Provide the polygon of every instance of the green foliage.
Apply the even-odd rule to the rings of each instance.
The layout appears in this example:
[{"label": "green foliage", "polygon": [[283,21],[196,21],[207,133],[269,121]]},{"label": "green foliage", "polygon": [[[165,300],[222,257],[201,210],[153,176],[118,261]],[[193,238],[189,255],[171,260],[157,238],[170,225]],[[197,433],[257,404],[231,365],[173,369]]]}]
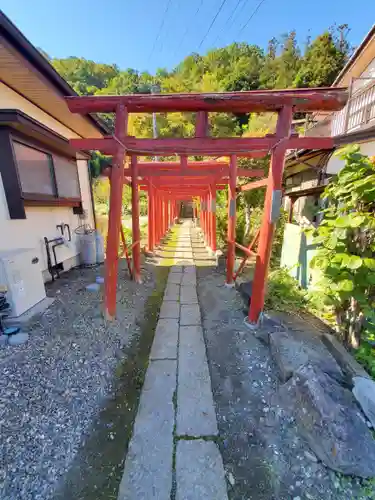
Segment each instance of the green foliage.
[{"label": "green foliage", "polygon": [[338,329],[345,343],[353,347],[358,347],[363,336],[365,338],[375,332],[375,315],[374,311],[375,299],[375,261],[374,257],[375,247],[375,172],[374,163],[367,157],[361,154],[358,146],[350,146],[338,152],[338,156],[345,161],[345,166],[334,181],[327,187],[322,196],[328,199],[329,207],[325,211],[325,218],[314,232],[314,243],[320,244],[315,256],[310,264],[321,272],[321,280],[316,284],[323,304],[334,312]]},{"label": "green foliage", "polygon": [[295,78],[295,76],[298,71],[301,64],[301,57],[296,38],[296,32],[292,30],[289,34],[285,35],[282,45],[282,51],[278,59],[278,75],[275,84],[275,88],[288,88],[292,86]]},{"label": "green foliage", "polygon": [[78,94],[92,95],[97,93],[101,89],[108,87],[113,78],[114,78],[120,73],[119,68],[115,65],[100,64],[83,58],[73,57],[62,59],[51,59],[50,61],[54,67],[61,75],[73,88]]},{"label": "green foliage", "polygon": [[326,32],[316,38],[312,44],[308,47],[302,60],[300,68],[295,77],[294,84],[297,87],[310,87],[331,86],[336,77],[343,66],[345,62],[347,54],[343,52],[331,33]]},{"label": "green foliage", "polygon": [[94,178],[98,177],[102,173],[105,168],[111,164],[111,158],[105,155],[98,151],[92,151],[91,155],[91,159],[89,161],[89,166],[91,177]]},{"label": "green foliage", "polygon": [[290,274],[287,268],[277,268],[269,274],[268,280],[266,300],[266,308],[276,310],[288,312],[297,312],[306,308],[307,302],[306,292],[300,288],[298,283]]},{"label": "green foliage", "polygon": [[369,375],[375,379],[375,357],[374,348],[368,342],[364,342],[358,349],[355,354],[357,361],[361,363],[365,368]]},{"label": "green foliage", "polygon": [[[116,95],[131,93],[150,93],[156,85],[163,93],[188,92],[243,91],[263,88],[281,88],[296,86],[328,85],[344,65],[349,50],[342,36],[339,40],[335,34],[325,33],[316,39],[307,49],[305,54],[301,54],[298,46],[295,30],[283,36],[280,40],[273,38],[269,43],[267,55],[259,46],[245,43],[233,43],[228,46],[209,51],[204,55],[194,53],[188,56],[171,72],[161,68],[153,75],[130,68],[121,71],[115,64],[100,64],[83,58],[73,57],[61,59],[49,59],[56,70],[62,75],[78,94],[95,95],[107,94]],[[259,126],[255,119],[243,114],[232,116],[220,113],[211,113],[210,118],[211,135],[216,136],[239,136],[244,132],[262,132],[264,123]],[[157,114],[158,133],[162,137],[192,136],[194,132],[194,113],[189,113]],[[152,118],[147,115],[130,115],[129,133],[142,137],[152,137]],[[100,115],[109,127],[113,127],[113,119],[111,115]]]},{"label": "green foliage", "polygon": [[[272,246],[270,262],[271,268],[278,268],[280,264],[281,253],[284,233],[285,225],[288,216],[287,212],[282,209],[281,210],[280,216],[276,224],[274,236]],[[248,235],[244,241],[243,241],[245,245],[249,244],[254,237],[256,232],[261,226],[262,219],[263,215],[263,208],[264,190],[263,195],[262,203],[257,206],[255,205],[251,212],[251,219],[250,231]]]}]

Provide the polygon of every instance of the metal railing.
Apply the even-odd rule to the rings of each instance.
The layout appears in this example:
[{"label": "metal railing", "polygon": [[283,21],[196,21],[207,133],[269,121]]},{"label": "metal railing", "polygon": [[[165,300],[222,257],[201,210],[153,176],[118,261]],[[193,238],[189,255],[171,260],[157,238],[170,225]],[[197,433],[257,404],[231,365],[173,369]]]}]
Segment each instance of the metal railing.
[{"label": "metal railing", "polygon": [[366,125],[370,122],[375,119],[375,79],[372,79],[371,84],[357,92],[350,98],[348,104],[347,103],[348,108],[346,120],[346,133],[352,130]]},{"label": "metal railing", "polygon": [[[331,135],[334,137],[355,131],[375,124],[375,78],[362,78],[371,82],[357,91],[353,91],[353,83],[348,91],[350,96],[346,105],[343,109],[328,116],[323,119],[306,126],[305,136],[324,136]],[[352,81],[361,80],[357,78]]]}]

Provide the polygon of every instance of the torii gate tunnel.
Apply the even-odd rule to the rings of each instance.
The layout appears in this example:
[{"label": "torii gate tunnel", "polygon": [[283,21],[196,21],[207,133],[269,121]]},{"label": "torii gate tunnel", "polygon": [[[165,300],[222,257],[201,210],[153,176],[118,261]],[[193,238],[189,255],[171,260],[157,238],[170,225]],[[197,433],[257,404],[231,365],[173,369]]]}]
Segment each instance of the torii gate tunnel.
[{"label": "torii gate tunnel", "polygon": [[[200,218],[207,245],[216,252],[216,193],[218,189],[228,188],[227,270],[226,281],[229,287],[234,285],[235,247],[241,248],[247,256],[254,255],[256,259],[251,302],[249,310],[249,322],[256,325],[264,306],[267,275],[275,225],[280,213],[282,193],[282,181],[286,151],[296,149],[331,149],[335,145],[331,137],[300,137],[291,130],[293,113],[321,111],[332,112],[342,109],[347,101],[347,91],[341,88],[319,88],[286,90],[199,94],[141,94],[118,96],[98,96],[66,97],[70,112],[85,114],[92,113],[115,113],[115,129],[113,135],[102,138],[72,139],[71,143],[77,150],[98,150],[113,157],[112,166],[108,174],[110,181],[110,202],[106,257],[105,286],[105,317],[112,320],[116,313],[116,297],[121,221],[122,192],[124,183],[131,183],[132,193],[133,276],[137,282],[141,282],[141,268],[139,214],[139,189],[144,189],[148,195],[148,249],[153,251],[176,216],[179,201],[200,197]],[[127,135],[129,113],[155,113],[181,112],[194,112],[196,117],[195,138],[158,138],[150,139],[138,138]],[[208,136],[208,116],[209,112],[247,113],[254,112],[274,112],[278,114],[276,132],[262,137],[216,138]],[[257,253],[235,242],[236,210],[236,192],[266,187],[264,207]],[[271,153],[269,175],[264,179],[262,171],[237,168],[237,157],[261,157]],[[176,156],[179,161],[166,161],[138,162],[138,156]],[[261,178],[237,189],[236,183],[239,176]],[[194,163],[188,159],[192,156],[229,158],[227,161],[208,160]],[[126,158],[130,156],[130,168],[126,167]]]}]

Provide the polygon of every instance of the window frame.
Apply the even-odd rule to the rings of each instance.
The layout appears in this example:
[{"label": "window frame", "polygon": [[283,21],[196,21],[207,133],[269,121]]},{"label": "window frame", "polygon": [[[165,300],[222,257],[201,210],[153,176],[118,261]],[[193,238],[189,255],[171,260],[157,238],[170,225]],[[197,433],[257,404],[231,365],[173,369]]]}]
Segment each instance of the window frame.
[{"label": "window frame", "polygon": [[[22,199],[25,206],[60,206],[79,207],[82,202],[81,186],[80,185],[77,160],[69,155],[65,155],[61,152],[55,152],[39,143],[39,142],[30,140],[30,138],[25,138],[20,134],[14,133],[13,130],[10,134],[10,139],[13,155],[13,160],[17,175]],[[20,178],[19,167],[14,146],[14,142],[47,155],[48,156],[51,179],[51,183],[53,194],[33,193],[27,193],[22,190],[22,186]],[[63,197],[59,195],[54,159],[57,155],[75,164],[77,171],[77,178],[80,195],[79,196]]]}]

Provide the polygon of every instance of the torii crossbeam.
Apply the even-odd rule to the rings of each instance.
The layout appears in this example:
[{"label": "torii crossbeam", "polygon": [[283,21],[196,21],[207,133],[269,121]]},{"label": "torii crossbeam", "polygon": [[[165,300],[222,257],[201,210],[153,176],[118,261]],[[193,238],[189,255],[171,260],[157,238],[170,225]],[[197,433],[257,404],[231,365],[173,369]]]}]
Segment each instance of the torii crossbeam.
[{"label": "torii crossbeam", "polygon": [[[107,243],[105,287],[105,317],[112,320],[116,312],[116,295],[122,195],[123,184],[130,178],[132,190],[133,261],[135,280],[140,281],[139,187],[148,191],[149,213],[149,248],[153,249],[177,214],[177,200],[188,200],[195,196],[200,196],[201,220],[207,243],[212,249],[216,249],[216,222],[215,209],[216,190],[228,184],[227,286],[233,286],[233,274],[235,258],[236,182],[238,176],[263,177],[263,172],[242,171],[237,165],[237,156],[261,157],[271,153],[271,161],[267,181],[259,179],[254,186],[242,186],[242,190],[266,187],[264,210],[260,231],[253,286],[253,292],[249,313],[249,323],[257,323],[264,306],[266,282],[275,225],[280,212],[282,180],[286,151],[292,149],[331,149],[335,145],[331,137],[299,137],[291,132],[293,112],[338,111],[344,107],[348,96],[345,88],[319,88],[315,89],[302,89],[200,94],[142,94],[118,96],[87,96],[66,98],[70,111],[83,114],[103,112],[116,114],[114,135],[99,139],[71,139],[71,143],[76,149],[97,150],[114,157],[110,171],[110,204]],[[155,112],[196,112],[196,132],[194,138],[168,138],[146,139],[128,136],[127,129],[129,113],[150,113]],[[208,137],[208,112],[244,113],[267,112],[276,112],[278,116],[275,134],[258,137],[226,138]],[[137,156],[156,156],[179,156],[179,162],[138,162]],[[206,161],[192,165],[187,158],[194,155],[209,157],[229,157],[229,162]],[[130,168],[124,168],[126,156],[131,158]]]}]

